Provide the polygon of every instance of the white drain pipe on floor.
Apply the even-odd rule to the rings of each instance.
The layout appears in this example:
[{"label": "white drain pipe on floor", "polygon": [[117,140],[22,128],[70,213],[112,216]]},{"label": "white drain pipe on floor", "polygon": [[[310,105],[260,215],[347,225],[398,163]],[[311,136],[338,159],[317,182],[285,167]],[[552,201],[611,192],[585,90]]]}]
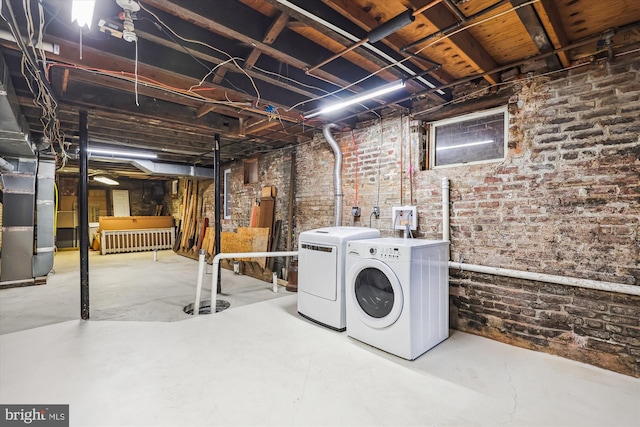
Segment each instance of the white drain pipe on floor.
[{"label": "white drain pipe on floor", "polygon": [[[220,259],[246,258],[275,257],[285,257],[298,256],[298,251],[283,251],[279,252],[253,252],[231,253],[220,253],[216,255],[213,260],[211,298],[211,313],[215,315],[216,309],[217,283]],[[196,294],[194,304],[194,310],[193,315],[197,316],[199,311],[202,287],[202,282],[200,279],[196,285]]]},{"label": "white drain pipe on floor", "polygon": [[[640,296],[640,286],[578,278],[525,271],[462,263],[449,261],[449,268],[475,272],[529,280],[597,290]],[[450,222],[449,199],[449,179],[443,176],[442,181],[442,197],[443,225],[442,240],[449,241]]]},{"label": "white drain pipe on floor", "polygon": [[[204,249],[200,249],[199,253],[199,257],[198,274],[196,286],[196,295],[195,300],[197,303],[197,305],[194,305],[194,315],[198,315],[200,310],[199,303],[201,297],[201,293],[203,278],[205,267],[205,256],[206,252]],[[214,310],[215,313],[215,307]]]},{"label": "white drain pipe on floor", "polygon": [[598,290],[640,296],[640,286],[623,284],[612,282],[597,281],[595,280],[553,275],[526,271],[515,270],[477,265],[454,262],[449,261],[450,268],[515,278],[558,284],[575,287]]}]

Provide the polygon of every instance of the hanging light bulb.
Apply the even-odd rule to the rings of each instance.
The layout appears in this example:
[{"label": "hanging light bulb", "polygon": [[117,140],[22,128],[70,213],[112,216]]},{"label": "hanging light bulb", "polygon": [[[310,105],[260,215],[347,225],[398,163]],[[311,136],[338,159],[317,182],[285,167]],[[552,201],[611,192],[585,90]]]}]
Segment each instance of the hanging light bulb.
[{"label": "hanging light bulb", "polygon": [[73,0],[72,5],[72,13],[71,20],[72,22],[76,21],[79,27],[82,27],[86,25],[89,29],[91,29],[95,4],[95,0]]}]

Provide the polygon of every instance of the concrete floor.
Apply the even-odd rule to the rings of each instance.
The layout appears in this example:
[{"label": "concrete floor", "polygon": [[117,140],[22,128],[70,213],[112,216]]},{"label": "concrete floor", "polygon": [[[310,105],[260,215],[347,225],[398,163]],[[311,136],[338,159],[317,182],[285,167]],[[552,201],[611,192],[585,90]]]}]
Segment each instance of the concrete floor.
[{"label": "concrete floor", "polygon": [[[198,264],[196,260],[177,255],[172,251],[158,251],[157,262],[153,260],[153,252],[144,252],[125,254],[115,254],[103,256],[96,252],[90,252],[89,260],[90,316],[92,320],[177,321],[192,318],[183,312],[184,306],[194,302]],[[46,285],[0,290],[0,334],[27,329],[80,318],[80,296],[79,251],[62,251],[55,254],[54,262],[54,274],[50,274]],[[234,275],[232,271],[221,269],[222,292],[217,298],[230,302],[231,308],[292,294],[280,285],[278,293],[272,293],[272,284],[241,275]],[[202,299],[210,299],[212,274],[204,274]]]},{"label": "concrete floor", "polygon": [[[20,290],[0,291],[2,323],[11,322],[0,337],[0,404],[23,403],[70,404],[71,425],[88,426],[308,425],[559,426],[640,426],[640,380],[557,357],[522,349],[452,330],[452,337],[411,363],[304,320],[296,312],[296,294],[271,294],[268,283],[256,281],[238,296],[230,292],[224,299],[241,298],[266,284],[268,301],[243,305],[212,315],[181,319],[175,312],[191,301],[196,263],[163,271],[160,267],[172,254],[154,264],[142,255],[90,260],[95,266],[93,283],[103,283],[105,289],[93,284],[93,321],[67,320],[62,317],[77,318],[77,300],[61,314],[56,312],[58,304],[75,291],[60,285],[60,295],[44,286],[22,289],[34,295],[47,296],[49,301],[32,300],[27,306],[38,305],[54,314],[39,313],[39,319],[13,319],[7,312],[6,293],[14,304],[25,306],[29,298],[14,295]],[[109,279],[98,278],[98,267],[102,262]],[[117,298],[131,303],[118,308]],[[177,284],[166,288],[162,278]],[[129,275],[139,282],[124,283]],[[137,309],[134,302],[143,303],[144,310]],[[57,267],[57,277],[66,273]]]}]

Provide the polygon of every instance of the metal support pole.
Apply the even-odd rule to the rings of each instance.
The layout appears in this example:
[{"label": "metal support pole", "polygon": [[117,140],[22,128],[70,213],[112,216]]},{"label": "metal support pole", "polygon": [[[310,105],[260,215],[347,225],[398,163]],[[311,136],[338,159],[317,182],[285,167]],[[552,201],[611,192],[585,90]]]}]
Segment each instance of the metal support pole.
[{"label": "metal support pole", "polygon": [[79,116],[79,175],[78,198],[78,206],[79,216],[78,221],[80,234],[80,283],[81,305],[81,319],[88,320],[90,316],[89,301],[89,267],[88,262],[89,238],[88,234],[89,230],[88,223],[88,115],[86,111],[80,111]]},{"label": "metal support pole", "polygon": [[[215,235],[214,252],[216,255],[220,253],[221,225],[221,219],[220,214],[223,207],[221,201],[221,178],[222,176],[220,168],[220,135],[216,133],[214,136],[214,211],[214,227]],[[216,293],[221,293],[220,276],[220,272],[219,269],[213,273],[217,275],[216,279],[217,285]],[[214,292],[212,288],[212,307],[215,303]],[[211,311],[215,313],[215,308]]]}]

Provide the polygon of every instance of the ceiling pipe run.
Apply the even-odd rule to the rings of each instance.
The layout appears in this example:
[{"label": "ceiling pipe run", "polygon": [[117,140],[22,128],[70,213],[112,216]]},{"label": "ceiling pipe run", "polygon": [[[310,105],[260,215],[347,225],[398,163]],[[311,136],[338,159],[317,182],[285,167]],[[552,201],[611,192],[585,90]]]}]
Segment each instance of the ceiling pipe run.
[{"label": "ceiling pipe run", "polygon": [[156,162],[149,160],[125,158],[115,158],[111,156],[104,156],[97,154],[91,156],[91,160],[111,162],[116,160],[130,164],[146,174],[160,176],[176,176],[183,177],[206,178],[215,178],[214,169],[206,167]]},{"label": "ceiling pipe run", "polygon": [[360,46],[364,45],[366,43],[375,43],[396,32],[400,29],[411,23],[416,19],[412,9],[407,9],[406,11],[398,15],[386,22],[370,31],[367,36],[349,47],[335,54],[329,58],[305,70],[307,74],[340,57]]},{"label": "ceiling pipe run", "polygon": [[334,195],[335,199],[334,212],[334,226],[342,226],[342,211],[343,197],[342,178],[341,174],[342,170],[342,154],[339,145],[332,135],[330,129],[339,127],[333,123],[329,123],[323,127],[323,133],[325,138],[333,150],[335,159],[334,164]]},{"label": "ceiling pipe run", "polygon": [[8,161],[1,157],[0,158],[0,171],[2,171],[9,172],[14,171],[15,168],[13,164],[9,163]]},{"label": "ceiling pipe run", "polygon": [[[279,3],[295,12],[300,14],[328,28],[346,38],[356,43],[360,41],[360,38],[340,28],[312,13],[300,7],[288,0],[275,0]],[[362,46],[373,52],[406,73],[410,76],[415,76],[416,72],[411,69],[371,44],[372,43],[364,43]],[[413,12],[414,14],[419,13],[440,2],[440,0],[438,0]],[[422,77],[417,80],[431,88],[435,88],[435,85]],[[444,95],[444,92],[437,92],[441,95]],[[315,77],[313,74],[309,74]]]},{"label": "ceiling pipe run", "polygon": [[511,0],[501,0],[501,1],[459,21],[443,29],[437,31],[433,33],[421,38],[399,49],[402,52],[406,52],[406,51],[426,42],[440,35],[444,35],[454,30],[462,27],[469,22],[474,20],[508,3]]}]

